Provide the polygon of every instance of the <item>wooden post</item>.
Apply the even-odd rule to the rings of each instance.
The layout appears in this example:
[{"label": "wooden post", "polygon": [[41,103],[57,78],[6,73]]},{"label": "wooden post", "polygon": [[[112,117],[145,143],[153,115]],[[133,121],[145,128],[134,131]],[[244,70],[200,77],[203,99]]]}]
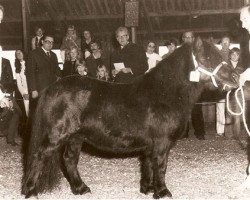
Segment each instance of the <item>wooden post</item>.
[{"label": "wooden post", "polygon": [[139,2],[135,0],[131,0],[125,3],[125,26],[127,27],[131,27],[131,39],[133,43],[136,43],[136,27],[138,26],[139,16]]},{"label": "wooden post", "polygon": [[137,40],[136,35],[136,27],[131,27],[131,39],[132,43],[136,43]]},{"label": "wooden post", "polygon": [[28,53],[29,49],[28,47],[29,41],[29,17],[28,6],[28,2],[26,2],[30,0],[22,0],[22,18],[23,24],[22,22],[23,26],[23,48],[26,53]]}]

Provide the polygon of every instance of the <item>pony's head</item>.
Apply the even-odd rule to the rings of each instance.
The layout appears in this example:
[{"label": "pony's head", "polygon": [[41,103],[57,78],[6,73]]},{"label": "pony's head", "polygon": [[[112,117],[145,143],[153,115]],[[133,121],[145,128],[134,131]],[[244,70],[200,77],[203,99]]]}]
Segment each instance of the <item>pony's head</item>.
[{"label": "pony's head", "polygon": [[195,68],[190,74],[190,81],[199,81],[204,83],[208,85],[208,87],[214,86],[223,90],[229,91],[230,90],[238,87],[239,76],[233,69],[233,68],[223,61],[222,57],[218,49],[214,45],[202,40],[198,36],[192,45],[193,45],[193,51],[192,56]]}]

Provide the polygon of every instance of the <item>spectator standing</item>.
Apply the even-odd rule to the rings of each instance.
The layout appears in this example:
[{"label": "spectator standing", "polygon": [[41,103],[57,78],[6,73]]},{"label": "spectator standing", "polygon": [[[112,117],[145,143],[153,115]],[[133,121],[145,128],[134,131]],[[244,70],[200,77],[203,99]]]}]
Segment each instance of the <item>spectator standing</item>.
[{"label": "spectator standing", "polygon": [[156,46],[156,45],[153,41],[149,41],[147,45],[146,54],[146,56],[148,60],[148,64],[149,68],[148,68],[147,72],[149,71],[157,65],[157,63],[161,61],[163,59],[155,52]]},{"label": "spectator standing", "polygon": [[42,43],[41,43],[43,35],[44,35],[44,29],[41,27],[36,27],[35,30],[35,36],[32,38],[31,43],[31,49],[33,50],[39,47],[41,47]]},{"label": "spectator standing", "polygon": [[20,93],[23,100],[24,107],[25,109],[25,113],[28,118],[29,108],[29,98],[27,82],[26,77],[26,62],[24,58],[24,54],[23,51],[19,50],[16,50],[15,55],[16,59],[15,60],[15,66],[16,78],[18,90]]},{"label": "spectator standing", "polygon": [[53,52],[51,50],[53,46],[54,40],[53,36],[47,35],[46,35],[42,41],[42,47],[38,48],[31,52],[28,59],[26,76],[27,76],[28,87],[31,94],[31,99],[35,99],[39,96],[41,91],[45,88],[50,85],[54,82],[61,76],[61,72],[59,67],[58,64],[58,60],[56,54]]},{"label": "spectator standing", "polygon": [[71,47],[70,50],[70,60],[66,60],[64,64],[63,65],[62,75],[63,77],[71,75],[77,74],[76,67],[77,62],[80,58],[79,57],[79,52],[77,48],[75,47]]},{"label": "spectator standing", "polygon": [[88,76],[96,78],[97,68],[98,66],[105,65],[107,68],[109,65],[108,58],[105,57],[102,50],[101,45],[102,44],[98,41],[92,41],[90,44],[91,51],[92,53],[85,59],[88,72]]},{"label": "spectator standing", "polygon": [[[203,140],[205,139],[205,135],[204,120],[202,109],[202,104],[196,104],[192,110],[191,113],[191,119],[194,130],[194,134],[198,140]],[[195,37],[193,32],[191,31],[187,31],[189,32],[184,32],[182,36],[182,39],[184,43],[190,43],[190,44],[194,42]],[[184,137],[188,137],[189,127],[189,122],[187,125],[186,132]]]},{"label": "spectator standing", "polygon": [[[224,136],[225,134],[226,115],[225,104],[225,98],[221,99],[216,104],[216,131],[218,136]],[[223,36],[220,43],[222,48],[221,48],[220,52],[224,61],[225,61],[228,63],[230,63],[229,55],[230,49],[230,37],[226,36]]]},{"label": "spectator standing", "polygon": [[129,42],[129,32],[127,28],[125,27],[119,27],[116,31],[116,38],[119,43],[120,46],[112,53],[111,58],[111,63],[112,75],[114,79],[115,82],[120,82],[127,83],[132,81],[137,77],[144,74],[147,71],[148,67],[147,58],[145,52],[142,47],[136,44]]},{"label": "spectator standing", "polygon": [[77,48],[80,53],[81,49],[81,39],[77,36],[75,27],[73,25],[69,25],[67,28],[67,32],[65,37],[63,38],[61,47],[60,48],[61,52],[61,56],[64,63],[66,60],[70,60],[70,48],[73,47]]},{"label": "spectator standing", "polygon": [[177,40],[174,38],[171,39],[166,41],[165,45],[168,49],[168,53],[162,56],[162,59],[165,59],[166,58],[174,52],[177,47]]},{"label": "spectator standing", "polygon": [[230,47],[229,49],[231,42],[231,40],[229,36],[223,36],[220,43],[221,47],[221,48],[220,52],[222,56],[224,61],[229,62],[229,57]]},{"label": "spectator standing", "polygon": [[91,54],[91,46],[90,48],[91,42],[95,40],[91,32],[92,31],[86,30],[83,31],[83,36],[81,46],[82,52],[85,60],[88,56],[92,55]]}]

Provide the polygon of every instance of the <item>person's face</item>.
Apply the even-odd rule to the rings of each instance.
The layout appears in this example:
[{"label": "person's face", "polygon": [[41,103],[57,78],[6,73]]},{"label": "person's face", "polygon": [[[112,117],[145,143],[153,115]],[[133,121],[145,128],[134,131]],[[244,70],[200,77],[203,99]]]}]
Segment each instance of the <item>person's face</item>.
[{"label": "person's face", "polygon": [[3,12],[0,8],[0,24],[2,22],[3,16]]},{"label": "person's face", "polygon": [[90,39],[91,37],[91,35],[89,31],[84,31],[84,33],[83,34],[85,39]]},{"label": "person's face", "polygon": [[24,58],[22,51],[21,50],[17,50],[16,53],[16,58],[21,61],[22,59],[23,61],[23,56]]},{"label": "person's face", "polygon": [[99,68],[98,71],[100,77],[105,77],[105,69],[103,68]]},{"label": "person's face", "polygon": [[72,60],[76,60],[78,53],[76,49],[72,49],[70,52],[71,61]]},{"label": "person's face", "polygon": [[187,32],[183,35],[183,39],[182,37],[184,43],[192,43],[194,40],[194,36],[192,32]]},{"label": "person's face", "polygon": [[69,36],[73,36],[74,34],[74,29],[73,28],[69,28],[68,27],[67,32]]},{"label": "person's face", "polygon": [[175,44],[171,43],[171,44],[167,46],[167,47],[169,51],[169,52],[173,52],[176,48]]},{"label": "person's face", "polygon": [[240,15],[240,19],[242,23],[242,28],[245,28],[250,34],[250,14],[248,10],[249,7],[245,7],[247,8],[243,8],[241,11]]},{"label": "person's face", "polygon": [[222,49],[229,49],[230,43],[230,39],[228,37],[224,37],[224,39],[223,37],[221,43]]},{"label": "person's face", "polygon": [[119,43],[122,47],[128,44],[129,40],[129,36],[128,32],[124,30],[125,31],[119,31],[116,36],[116,38]]},{"label": "person's face", "polygon": [[44,38],[43,42],[42,40],[42,44],[43,48],[47,51],[50,51],[52,49],[54,41],[53,37],[46,36],[48,37]]},{"label": "person's face", "polygon": [[99,50],[99,47],[97,43],[92,43],[90,46],[92,52],[96,52],[94,51]]},{"label": "person's face", "polygon": [[43,30],[40,28],[38,28],[36,32],[36,35],[40,37],[44,36],[43,35]]},{"label": "person's face", "polygon": [[232,54],[231,52],[230,58],[232,61],[237,62],[238,61],[240,56],[239,53],[235,52],[233,52]]},{"label": "person's face", "polygon": [[77,68],[77,71],[80,75],[84,76],[85,74],[85,66],[81,65],[80,64]]},{"label": "person's face", "polygon": [[148,42],[147,49],[147,53],[151,54],[154,53],[156,47],[155,43],[151,42],[149,44]]}]

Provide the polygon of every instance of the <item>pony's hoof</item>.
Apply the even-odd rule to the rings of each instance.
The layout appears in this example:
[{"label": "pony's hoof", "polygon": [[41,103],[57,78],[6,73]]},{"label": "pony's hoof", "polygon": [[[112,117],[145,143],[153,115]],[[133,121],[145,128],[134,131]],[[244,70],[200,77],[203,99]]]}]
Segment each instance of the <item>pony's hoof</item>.
[{"label": "pony's hoof", "polygon": [[158,192],[153,194],[153,198],[156,199],[162,198],[166,196],[168,197],[172,197],[172,195],[170,191],[166,188],[160,191],[158,191]]},{"label": "pony's hoof", "polygon": [[77,187],[73,188],[75,189],[72,188],[72,190],[73,194],[78,195],[82,195],[87,193],[91,193],[91,191],[89,187],[83,184],[81,186]]},{"label": "pony's hoof", "polygon": [[146,195],[150,193],[153,193],[154,191],[153,186],[151,185],[147,185],[149,186],[141,186],[140,191],[142,193]]},{"label": "pony's hoof", "polygon": [[32,197],[32,196],[37,197],[38,194],[36,190],[34,189],[32,190],[30,190],[26,192],[25,197],[26,199]]},{"label": "pony's hoof", "polygon": [[30,198],[31,196],[35,196],[35,198],[38,194],[38,193],[35,187],[31,187],[29,188],[25,185],[23,185],[21,192],[22,195],[25,195],[25,198]]}]

